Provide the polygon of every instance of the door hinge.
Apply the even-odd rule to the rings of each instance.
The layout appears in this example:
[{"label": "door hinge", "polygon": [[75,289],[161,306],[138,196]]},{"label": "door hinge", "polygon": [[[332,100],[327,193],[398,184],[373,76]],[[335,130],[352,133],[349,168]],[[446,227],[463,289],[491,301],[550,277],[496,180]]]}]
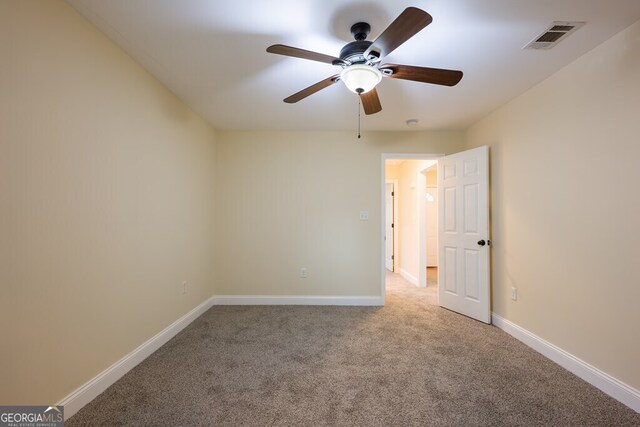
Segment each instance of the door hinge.
[{"label": "door hinge", "polygon": [[393,197],[394,196],[394,192],[392,190],[391,196]]},{"label": "door hinge", "polygon": [[394,260],[394,255],[392,255],[391,258],[391,260]]},{"label": "door hinge", "polygon": [[392,222],[391,227],[392,228],[394,228],[394,224]]}]

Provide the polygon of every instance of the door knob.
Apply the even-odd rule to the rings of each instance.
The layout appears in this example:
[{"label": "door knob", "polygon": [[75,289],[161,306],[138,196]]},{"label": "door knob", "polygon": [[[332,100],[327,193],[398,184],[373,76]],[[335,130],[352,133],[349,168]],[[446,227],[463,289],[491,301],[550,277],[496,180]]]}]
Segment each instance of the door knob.
[{"label": "door knob", "polygon": [[476,243],[480,246],[485,246],[486,243],[485,240],[480,240]]}]

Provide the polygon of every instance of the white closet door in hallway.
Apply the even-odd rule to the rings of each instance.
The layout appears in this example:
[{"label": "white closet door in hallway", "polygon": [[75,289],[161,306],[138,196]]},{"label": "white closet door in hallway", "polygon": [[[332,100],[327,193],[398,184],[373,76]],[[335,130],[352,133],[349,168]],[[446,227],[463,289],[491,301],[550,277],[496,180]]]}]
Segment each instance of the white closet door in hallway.
[{"label": "white closet door in hallway", "polygon": [[385,185],[385,265],[386,269],[393,272],[394,270],[394,197],[395,195],[393,183],[387,182]]}]

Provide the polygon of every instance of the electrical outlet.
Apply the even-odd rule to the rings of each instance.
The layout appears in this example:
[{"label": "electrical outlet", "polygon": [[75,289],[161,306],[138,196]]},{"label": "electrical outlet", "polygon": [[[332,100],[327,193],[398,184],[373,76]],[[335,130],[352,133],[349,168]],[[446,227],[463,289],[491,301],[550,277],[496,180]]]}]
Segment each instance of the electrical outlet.
[{"label": "electrical outlet", "polygon": [[511,298],[513,301],[517,301],[518,295],[517,289],[516,287],[512,287],[511,290]]},{"label": "electrical outlet", "polygon": [[307,268],[303,267],[301,269],[300,267],[299,276],[301,278],[307,278]]},{"label": "electrical outlet", "polygon": [[183,294],[187,294],[188,292],[188,285],[187,281],[183,281],[182,283],[181,292]]}]

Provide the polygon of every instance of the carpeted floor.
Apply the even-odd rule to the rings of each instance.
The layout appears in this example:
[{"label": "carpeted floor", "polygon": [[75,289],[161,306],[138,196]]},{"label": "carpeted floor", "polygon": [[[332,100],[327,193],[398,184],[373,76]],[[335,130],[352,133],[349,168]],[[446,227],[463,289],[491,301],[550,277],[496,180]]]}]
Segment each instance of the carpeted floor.
[{"label": "carpeted floor", "polygon": [[258,426],[402,426],[413,425],[458,426],[512,425],[529,426],[640,426],[640,415],[604,394],[498,329],[437,307],[435,288],[417,289],[395,274],[388,274],[386,307],[250,306],[215,306],[65,423],[69,427],[82,425],[181,426],[199,425]]}]

